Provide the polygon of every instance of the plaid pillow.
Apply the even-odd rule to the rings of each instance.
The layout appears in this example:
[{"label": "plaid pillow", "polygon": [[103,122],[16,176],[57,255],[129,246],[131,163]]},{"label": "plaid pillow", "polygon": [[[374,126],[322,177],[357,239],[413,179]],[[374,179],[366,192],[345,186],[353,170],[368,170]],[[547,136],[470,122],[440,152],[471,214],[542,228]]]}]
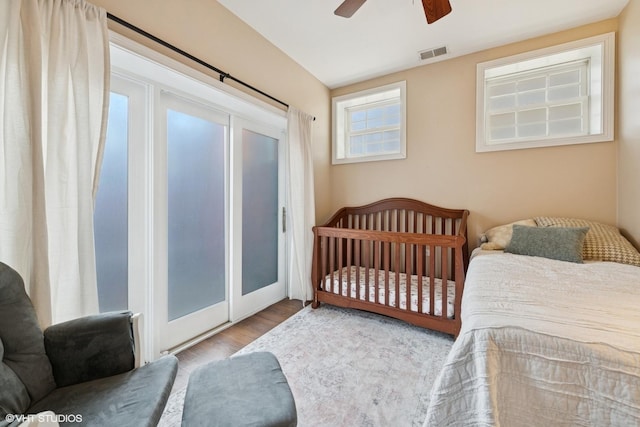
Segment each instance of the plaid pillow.
[{"label": "plaid pillow", "polygon": [[627,239],[622,236],[617,228],[613,226],[587,220],[571,218],[539,217],[534,218],[539,227],[589,227],[589,230],[585,238],[583,248],[583,260],[589,260],[608,261],[640,266],[640,254]]}]

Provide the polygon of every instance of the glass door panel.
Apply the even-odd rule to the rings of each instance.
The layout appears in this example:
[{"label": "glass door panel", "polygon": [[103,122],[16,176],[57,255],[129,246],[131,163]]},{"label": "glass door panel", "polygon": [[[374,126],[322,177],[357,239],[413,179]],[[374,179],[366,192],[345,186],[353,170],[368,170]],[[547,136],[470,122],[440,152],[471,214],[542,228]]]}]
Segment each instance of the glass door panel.
[{"label": "glass door panel", "polygon": [[[228,116],[217,112],[198,102],[162,91],[161,96],[162,126],[156,161],[157,166],[167,165],[165,170],[157,172],[155,197],[158,204],[157,233],[164,243],[157,246],[157,274],[163,297],[158,303],[164,319],[158,329],[162,332],[161,347],[166,350],[181,344],[229,320],[227,297],[227,276],[226,189],[228,130]],[[167,194],[164,201],[162,194]]]},{"label": "glass door panel", "polygon": [[128,204],[127,200],[128,166],[129,97],[112,91],[110,97],[108,125],[98,191],[96,197],[94,212],[94,232],[99,303],[100,311],[104,312],[128,309]]},{"label": "glass door panel", "polygon": [[243,173],[242,190],[243,207],[242,228],[242,295],[248,294],[278,281],[278,268],[279,202],[278,193],[279,189],[278,140],[243,128],[242,133],[242,169]]},{"label": "glass door panel", "polygon": [[226,297],[225,262],[225,136],[226,126],[181,112],[169,109],[167,113],[168,186],[168,308],[170,321],[223,301]]}]

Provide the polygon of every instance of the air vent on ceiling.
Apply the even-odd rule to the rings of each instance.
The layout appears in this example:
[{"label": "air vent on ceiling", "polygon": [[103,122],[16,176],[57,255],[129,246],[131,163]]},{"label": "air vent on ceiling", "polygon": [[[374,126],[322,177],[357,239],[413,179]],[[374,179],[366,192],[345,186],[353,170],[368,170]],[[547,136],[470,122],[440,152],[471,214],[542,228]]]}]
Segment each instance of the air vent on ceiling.
[{"label": "air vent on ceiling", "polygon": [[447,54],[447,49],[446,45],[441,47],[424,50],[419,52],[419,55],[421,60],[425,60],[433,58],[439,56]]}]

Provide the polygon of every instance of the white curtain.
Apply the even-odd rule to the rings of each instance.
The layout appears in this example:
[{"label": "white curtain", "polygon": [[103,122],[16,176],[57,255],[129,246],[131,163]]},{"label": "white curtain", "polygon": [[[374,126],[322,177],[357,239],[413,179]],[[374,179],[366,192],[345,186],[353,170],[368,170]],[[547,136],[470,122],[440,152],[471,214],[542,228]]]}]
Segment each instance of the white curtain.
[{"label": "white curtain", "polygon": [[287,114],[288,124],[288,157],[287,161],[289,184],[287,194],[288,199],[289,243],[288,251],[290,263],[289,268],[288,281],[290,288],[290,298],[309,302],[313,297],[313,289],[311,281],[311,269],[313,238],[312,228],[315,223],[314,178],[311,134],[313,117],[290,106]]},{"label": "white curtain", "polygon": [[40,322],[44,326],[98,311],[93,232],[93,203],[105,137],[110,73],[106,11],[80,0],[1,0],[0,12],[0,260],[17,270],[24,279],[26,288],[36,308]]}]

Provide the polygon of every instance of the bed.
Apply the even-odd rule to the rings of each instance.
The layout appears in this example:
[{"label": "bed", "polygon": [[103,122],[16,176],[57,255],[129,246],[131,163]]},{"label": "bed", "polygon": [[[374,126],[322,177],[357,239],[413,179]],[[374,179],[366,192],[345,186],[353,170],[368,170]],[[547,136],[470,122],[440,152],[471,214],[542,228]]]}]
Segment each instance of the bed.
[{"label": "bed", "polygon": [[409,198],[392,198],[382,200],[363,206],[342,208],[324,224],[313,228],[314,238],[312,277],[314,292],[313,308],[318,308],[321,303],[369,311],[400,319],[419,326],[444,332],[456,336],[460,329],[460,307],[468,258],[466,231],[467,210],[445,209]]},{"label": "bed", "polygon": [[[508,242],[506,247],[492,247],[493,251],[475,250],[469,266],[462,305],[462,329],[433,387],[425,426],[501,425],[506,426],[627,426],[640,424],[640,255],[616,230],[603,237],[599,230],[608,226],[583,220],[536,218],[537,226],[513,225],[513,240],[520,239],[519,229],[564,228],[589,228],[581,248],[582,260],[574,262],[563,261],[546,253],[534,255],[512,252],[510,246],[529,246]],[[542,251],[555,251],[559,243],[555,242]],[[573,253],[580,247],[573,243]]]}]

